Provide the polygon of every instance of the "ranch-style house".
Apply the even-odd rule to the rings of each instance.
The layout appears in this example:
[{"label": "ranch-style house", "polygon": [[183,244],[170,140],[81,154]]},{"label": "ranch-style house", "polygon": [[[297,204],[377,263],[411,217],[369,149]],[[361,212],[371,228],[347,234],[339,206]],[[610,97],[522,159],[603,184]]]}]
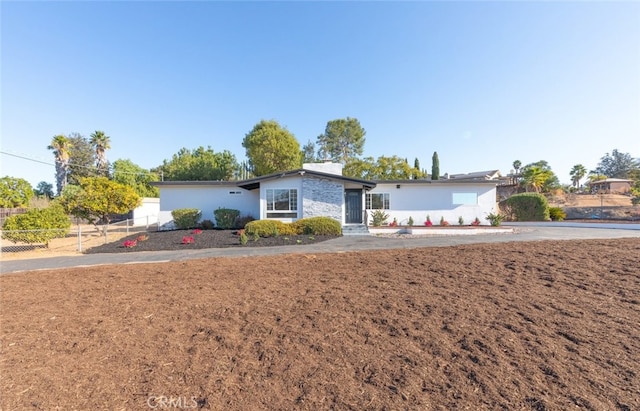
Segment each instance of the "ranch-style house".
[{"label": "ranch-style house", "polygon": [[466,175],[457,174],[438,180],[421,179],[409,180],[385,180],[371,181],[342,176],[342,165],[334,163],[305,163],[302,168],[238,181],[166,181],[153,183],[160,189],[160,202],[159,225],[167,229],[172,228],[171,210],[183,208],[195,208],[201,210],[203,219],[215,221],[214,210],[221,208],[229,208],[239,210],[243,216],[250,216],[256,219],[277,219],[287,223],[302,218],[321,216],[331,217],[342,223],[343,227],[368,225],[371,221],[371,211],[382,210],[389,215],[389,223],[395,218],[400,225],[406,224],[411,217],[416,225],[423,225],[428,214],[435,225],[442,218],[455,225],[461,216],[467,224],[477,217],[486,225],[485,217],[496,209],[497,170]]}]

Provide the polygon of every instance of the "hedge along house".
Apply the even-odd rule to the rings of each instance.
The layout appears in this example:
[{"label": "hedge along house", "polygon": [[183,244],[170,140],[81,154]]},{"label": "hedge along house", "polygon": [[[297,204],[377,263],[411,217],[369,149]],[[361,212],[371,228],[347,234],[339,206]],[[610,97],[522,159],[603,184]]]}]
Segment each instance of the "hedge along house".
[{"label": "hedge along house", "polygon": [[202,218],[215,221],[214,210],[218,208],[229,208],[239,210],[242,215],[260,219],[277,219],[287,223],[302,218],[321,216],[334,218],[348,228],[365,225],[370,222],[371,211],[380,209],[389,215],[389,223],[395,218],[401,224],[405,224],[411,216],[416,225],[422,225],[429,214],[435,225],[442,216],[451,223],[457,222],[460,216],[469,223],[477,217],[484,221],[484,216],[495,209],[496,199],[496,181],[474,178],[462,178],[438,180],[418,180],[370,181],[342,176],[342,165],[333,163],[304,163],[303,168],[239,181],[169,181],[152,183],[160,188],[160,202],[159,225],[167,229],[172,228],[171,211],[180,208],[196,208],[202,210]]}]

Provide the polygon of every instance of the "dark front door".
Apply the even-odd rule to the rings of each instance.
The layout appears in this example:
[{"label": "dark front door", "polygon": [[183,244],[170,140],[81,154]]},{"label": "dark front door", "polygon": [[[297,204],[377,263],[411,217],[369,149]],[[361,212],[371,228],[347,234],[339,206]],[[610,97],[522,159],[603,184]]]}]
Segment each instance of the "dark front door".
[{"label": "dark front door", "polygon": [[345,192],[345,223],[350,224],[362,224],[362,189],[346,189]]}]

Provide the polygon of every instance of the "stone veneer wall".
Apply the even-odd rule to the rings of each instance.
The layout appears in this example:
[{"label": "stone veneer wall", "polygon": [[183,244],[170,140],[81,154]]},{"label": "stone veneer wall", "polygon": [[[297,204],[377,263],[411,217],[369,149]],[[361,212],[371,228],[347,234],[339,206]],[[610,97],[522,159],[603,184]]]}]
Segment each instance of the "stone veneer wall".
[{"label": "stone veneer wall", "polygon": [[303,211],[303,218],[322,216],[331,217],[342,223],[342,206],[344,199],[344,189],[342,184],[328,179],[324,179],[311,176],[304,176],[302,181]]}]

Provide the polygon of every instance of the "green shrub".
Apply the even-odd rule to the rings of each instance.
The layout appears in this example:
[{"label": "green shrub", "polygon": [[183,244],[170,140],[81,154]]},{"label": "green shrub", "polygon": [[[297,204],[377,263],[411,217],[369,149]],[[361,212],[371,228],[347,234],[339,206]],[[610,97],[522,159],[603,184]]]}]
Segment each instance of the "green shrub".
[{"label": "green shrub", "polygon": [[246,245],[248,241],[248,237],[245,231],[246,230],[241,230],[239,238],[239,241],[241,245]]},{"label": "green shrub", "polygon": [[201,217],[201,211],[197,209],[189,208],[184,208],[182,209],[176,209],[171,212],[175,224],[178,229],[187,229],[196,228]]},{"label": "green shrub", "polygon": [[371,223],[374,227],[378,227],[382,225],[386,222],[389,217],[388,213],[387,215],[383,210],[375,210],[371,212]]},{"label": "green shrub", "polygon": [[250,222],[255,220],[255,218],[251,216],[241,216],[236,219],[236,227],[234,228],[243,228]]},{"label": "green shrub", "polygon": [[411,227],[414,225],[414,221],[412,217],[410,216],[408,220],[408,221],[407,225]]},{"label": "green shrub", "polygon": [[219,208],[214,210],[214,214],[216,221],[217,227],[223,229],[240,228],[244,226],[238,226],[237,221],[240,215],[240,211],[239,210],[224,208]]},{"label": "green shrub", "polygon": [[486,220],[488,220],[489,221],[491,226],[500,226],[502,222],[504,217],[498,213],[491,213],[487,215]]},{"label": "green shrub", "polygon": [[312,235],[341,235],[342,229],[340,222],[330,217],[311,217],[298,220],[291,225],[295,228],[297,234]]},{"label": "green shrub", "polygon": [[461,216],[460,215],[458,219],[458,223],[460,226],[464,225],[464,218]]},{"label": "green shrub", "polygon": [[552,221],[561,221],[565,219],[566,218],[566,214],[562,208],[558,207],[550,207],[549,210],[549,215]]},{"label": "green shrub", "polygon": [[522,193],[511,196],[507,199],[500,202],[500,208],[503,214],[508,221],[547,221],[550,219],[549,214],[549,208],[547,199],[543,195],[536,193]]},{"label": "green shrub", "polygon": [[[26,213],[9,217],[4,221],[2,237],[14,243],[19,242],[23,242],[31,244],[38,243],[43,243],[48,245],[49,241],[55,238],[64,238],[69,232],[71,224],[71,220],[60,205],[53,205],[49,207],[41,209],[30,209]],[[37,231],[15,231],[17,230],[39,230]]]},{"label": "green shrub", "polygon": [[281,235],[296,235],[297,233],[295,228],[292,224],[288,224],[277,220],[256,220],[246,224],[245,229],[247,234],[252,236],[256,234],[261,237],[273,237]]},{"label": "green shrub", "polygon": [[215,225],[212,220],[207,219],[200,222],[200,228],[202,228],[204,230],[210,230],[215,228]]}]

